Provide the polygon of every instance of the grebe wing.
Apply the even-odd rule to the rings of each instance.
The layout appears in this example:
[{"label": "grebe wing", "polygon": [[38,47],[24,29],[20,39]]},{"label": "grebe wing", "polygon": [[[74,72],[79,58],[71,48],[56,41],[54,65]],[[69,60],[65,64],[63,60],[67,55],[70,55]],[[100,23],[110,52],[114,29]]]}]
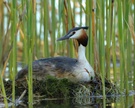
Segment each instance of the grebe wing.
[{"label": "grebe wing", "polygon": [[[36,60],[33,62],[32,67],[33,74],[38,74],[36,75],[40,74],[40,76],[47,74],[56,74],[54,73],[58,71],[62,73],[65,72],[70,72],[75,65],[77,61],[77,59],[74,59],[66,57],[55,57],[53,58],[48,58]],[[28,72],[28,66],[25,67],[19,71],[16,77],[16,80],[24,77]]]}]

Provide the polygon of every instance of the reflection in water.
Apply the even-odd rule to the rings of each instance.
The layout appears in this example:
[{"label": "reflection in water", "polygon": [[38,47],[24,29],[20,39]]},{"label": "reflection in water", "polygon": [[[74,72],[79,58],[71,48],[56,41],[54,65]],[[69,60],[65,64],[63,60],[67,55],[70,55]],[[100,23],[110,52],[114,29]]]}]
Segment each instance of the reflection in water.
[{"label": "reflection in water", "polygon": [[[69,99],[53,100],[44,100],[37,102],[34,106],[34,108],[47,108],[45,107],[50,108],[135,108],[135,102],[134,98],[135,98],[134,96],[119,96],[112,98],[113,97],[108,97],[105,99],[100,98],[102,97],[85,98],[80,99],[80,100],[73,99]],[[24,106],[20,106],[22,105],[18,106],[20,108],[24,108]],[[80,102],[82,103],[79,103]]]}]

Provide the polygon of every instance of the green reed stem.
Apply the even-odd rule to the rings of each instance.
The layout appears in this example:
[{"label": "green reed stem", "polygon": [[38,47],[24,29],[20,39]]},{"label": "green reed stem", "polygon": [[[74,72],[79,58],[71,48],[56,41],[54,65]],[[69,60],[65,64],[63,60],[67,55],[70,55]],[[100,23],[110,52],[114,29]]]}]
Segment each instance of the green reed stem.
[{"label": "green reed stem", "polygon": [[2,92],[2,94],[4,98],[4,103],[6,108],[8,108],[8,103],[6,93],[3,81],[3,77],[1,73],[0,74],[0,85]]},{"label": "green reed stem", "polygon": [[[112,14],[112,1],[108,1],[110,2],[108,4],[107,0],[106,1],[106,21],[107,21],[106,28],[107,29],[106,32],[106,43],[107,41],[106,48],[106,75],[107,79],[110,79],[110,48],[111,46],[110,45],[112,33],[111,30],[112,32],[112,20],[113,22],[112,17],[113,17]],[[108,7],[109,5],[109,8],[107,8]]]},{"label": "green reed stem", "polygon": [[[128,82],[128,81],[132,79],[131,75],[130,74],[129,77],[127,77],[126,76],[128,76],[128,74],[128,73],[133,74],[131,73],[132,71],[132,67],[131,69],[132,63],[132,45],[131,36],[129,32],[129,30],[127,30],[127,58],[126,62],[127,60],[126,66],[127,64],[127,69],[125,75],[126,75],[125,77],[126,83],[127,85],[126,86],[127,90],[127,94],[129,89]],[[129,16],[129,15],[128,14],[128,16]],[[129,78],[130,78],[130,79],[129,80]],[[130,88],[131,88],[131,87],[130,86]]]},{"label": "green reed stem", "polygon": [[[124,58],[125,58],[124,65],[125,65],[124,78],[126,91],[127,94],[129,89],[128,82],[128,76],[127,78],[128,74],[129,71],[128,70],[130,69],[131,63],[131,57],[130,59],[131,55],[131,41],[130,42],[131,38],[131,37],[129,33],[128,23],[129,19],[128,21],[129,15],[129,8],[130,10],[129,5],[129,0],[128,2],[125,0],[123,5],[125,10],[124,11],[124,20],[125,18],[124,23],[124,27],[123,25],[124,29],[124,35],[125,39],[124,37],[124,43],[123,42],[124,49],[122,50],[125,50],[126,48],[124,47],[127,47],[127,49],[126,51],[123,51],[123,53],[126,52],[126,54],[123,54]],[[128,44],[125,45],[126,42]],[[129,41],[130,43],[128,43]]]},{"label": "green reed stem", "polygon": [[[0,29],[0,60],[3,60],[2,59],[2,52],[3,50],[2,45],[3,41],[2,43],[2,37],[4,33],[4,29],[3,31],[4,27],[4,13],[3,8],[4,10],[3,5],[3,1],[1,0],[0,3],[0,10],[1,16]],[[0,71],[2,69],[2,65],[0,65]],[[1,64],[2,61],[0,61]]]},{"label": "green reed stem", "polygon": [[48,34],[49,32],[48,33],[49,29],[49,25],[48,27],[49,23],[47,22],[49,22],[48,18],[49,14],[48,5],[48,0],[44,0],[44,56],[47,57],[49,56],[49,50],[48,46],[49,48],[48,41]]},{"label": "green reed stem", "polygon": [[[133,76],[134,74],[133,85],[134,83],[133,87],[135,91],[135,62],[133,66],[134,66],[133,73],[134,73]],[[134,52],[133,51],[134,55],[134,59],[135,59],[135,49]],[[135,42],[133,48],[134,46],[134,50],[135,48]],[[135,6],[135,5],[134,4],[134,6]],[[134,13],[134,15],[135,15],[135,14]]]},{"label": "green reed stem", "polygon": [[[21,29],[23,34],[21,36],[20,40],[23,44],[23,49],[22,47],[23,52],[22,55],[22,59],[21,57],[23,64],[22,62],[22,66],[24,66],[26,62],[27,65],[28,61],[27,50],[27,41],[26,43],[27,40],[25,36],[26,36],[25,27],[26,21],[22,20]],[[26,8],[25,5],[26,1],[25,0],[21,0],[22,7],[21,10],[23,13],[24,9],[27,9]],[[24,8],[24,7],[25,7],[25,8]]]},{"label": "green reed stem", "polygon": [[[68,9],[67,7],[68,11],[67,9],[68,15],[68,29],[73,28],[74,24],[72,17],[73,19],[73,13],[72,15],[73,11],[72,13],[71,3],[70,2],[72,1],[68,0],[67,3]],[[69,50],[68,54],[71,58],[72,56],[73,58],[74,52],[73,42],[71,41],[69,41],[68,48],[69,49],[68,52]]]},{"label": "green reed stem", "polygon": [[[80,26],[82,26],[82,12],[83,14],[82,10],[84,9],[80,8]],[[82,0],[79,0],[79,3],[82,4]],[[86,3],[86,5],[87,5],[87,4]],[[81,8],[81,5],[80,6]]]},{"label": "green reed stem", "polygon": [[[72,13],[74,22],[75,20],[76,22],[75,17],[76,19],[76,13],[75,15],[76,10],[74,9],[76,9],[75,5],[76,1],[73,1],[73,6],[72,11],[73,9]],[[74,26],[75,26],[75,25],[74,24]]]},{"label": "green reed stem", "polygon": [[2,96],[0,96],[4,98],[4,103],[6,108],[8,108],[8,104],[6,92],[6,89],[5,89],[3,77],[6,69],[7,63],[8,63],[11,52],[12,49],[10,49],[8,56],[4,64],[2,71],[0,73],[0,85],[2,93]]},{"label": "green reed stem", "polygon": [[28,97],[29,107],[32,107],[33,101],[33,80],[32,65],[32,59],[33,55],[32,57],[33,48],[32,50],[33,46],[33,41],[34,41],[32,37],[33,35],[33,20],[34,14],[32,8],[33,10],[32,5],[32,0],[30,1],[31,2],[27,1],[27,14],[28,18],[27,25],[27,36],[28,40],[27,38],[28,42],[27,44],[28,46],[27,45],[28,51]]},{"label": "green reed stem", "polygon": [[99,15],[99,19],[100,19],[99,23],[98,27],[99,25],[99,52],[100,60],[101,74],[102,83],[103,85],[102,84],[103,90],[103,97],[106,98],[105,91],[105,55],[104,40],[104,5],[105,7],[104,1],[99,1],[101,0],[98,1],[99,5],[98,3],[99,8],[98,6]]},{"label": "green reed stem", "polygon": [[28,54],[29,58],[28,67],[29,65],[28,72],[28,96],[29,108],[32,106],[33,102],[33,81],[32,68],[32,51],[33,50],[29,49],[29,56]]},{"label": "green reed stem", "polygon": [[55,13],[56,15],[55,10],[56,12],[55,7],[55,0],[51,0],[52,12],[51,10],[52,18],[51,16],[52,24],[51,22],[52,26],[52,27],[51,31],[52,29],[51,34],[51,43],[52,51],[51,55],[53,56],[55,51],[55,40],[56,42],[55,36],[56,26],[57,28],[56,23],[56,18]]},{"label": "green reed stem", "polygon": [[[134,72],[134,79],[133,79],[133,84],[134,84],[133,88],[134,87],[134,90],[135,90],[135,62],[133,66],[134,66],[133,71]],[[135,50],[133,51],[134,59],[135,60]],[[135,16],[135,8],[134,8],[134,11],[133,11],[134,13],[133,14]],[[134,46],[133,45],[134,49],[135,49],[135,41],[134,41]],[[134,25],[135,25],[135,17],[134,17]],[[135,1],[134,1],[134,7],[135,7]],[[134,31],[135,31],[135,26],[134,26]],[[135,37],[134,37],[135,38]]]},{"label": "green reed stem", "polygon": [[112,56],[113,66],[113,72],[114,82],[115,84],[117,80],[116,71],[116,43],[115,38],[116,40],[115,31],[115,26],[116,18],[114,16],[114,23],[112,29],[112,52],[113,56],[112,54],[113,58]]},{"label": "green reed stem", "polygon": [[12,56],[12,62],[10,62],[12,65],[12,71],[11,69],[12,73],[12,76],[11,74],[12,78],[12,102],[15,103],[15,77],[17,70],[17,63],[16,65],[17,59],[17,47],[16,32],[16,25],[17,27],[16,18],[16,0],[12,0],[12,6],[11,8],[12,14],[11,13],[12,17],[11,15],[12,19],[11,34],[11,39],[12,41],[10,42],[14,43],[10,45],[13,45]]},{"label": "green reed stem", "polygon": [[106,100],[107,99],[103,98],[103,108],[106,108]]},{"label": "green reed stem", "polygon": [[118,27],[119,37],[118,35],[120,49],[120,88],[122,91],[123,87],[123,79],[124,65],[124,55],[123,57],[124,53],[124,45],[123,47],[124,43],[123,30],[122,22],[121,18],[122,20],[122,6],[121,1],[117,1],[119,9],[118,10]]},{"label": "green reed stem", "polygon": [[93,45],[94,41],[93,43],[94,38],[93,40],[94,37],[92,33],[92,30],[95,28],[92,28],[92,8],[93,4],[92,6],[93,2],[92,4],[93,1],[91,1],[87,0],[86,3],[86,25],[89,26],[89,30],[88,35],[89,39],[88,37],[89,40],[88,43],[86,57],[87,55],[89,62],[90,60],[90,64],[91,64],[93,68],[94,66],[94,58],[93,55],[94,57],[93,49]]}]

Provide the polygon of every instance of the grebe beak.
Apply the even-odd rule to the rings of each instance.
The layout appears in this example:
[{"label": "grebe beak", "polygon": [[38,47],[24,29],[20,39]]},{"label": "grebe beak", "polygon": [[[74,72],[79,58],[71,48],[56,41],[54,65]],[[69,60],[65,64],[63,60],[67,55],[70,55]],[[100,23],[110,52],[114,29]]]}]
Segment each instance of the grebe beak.
[{"label": "grebe beak", "polygon": [[71,36],[67,34],[67,35],[64,36],[56,40],[59,41],[69,39]]}]

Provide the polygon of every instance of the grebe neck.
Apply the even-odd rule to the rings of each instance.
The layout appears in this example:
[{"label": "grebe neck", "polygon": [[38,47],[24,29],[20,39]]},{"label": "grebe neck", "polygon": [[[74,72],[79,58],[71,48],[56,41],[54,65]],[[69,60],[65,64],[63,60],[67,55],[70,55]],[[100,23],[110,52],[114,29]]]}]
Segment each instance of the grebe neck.
[{"label": "grebe neck", "polygon": [[78,61],[82,61],[87,60],[85,55],[85,51],[86,47],[80,44],[78,48]]}]

